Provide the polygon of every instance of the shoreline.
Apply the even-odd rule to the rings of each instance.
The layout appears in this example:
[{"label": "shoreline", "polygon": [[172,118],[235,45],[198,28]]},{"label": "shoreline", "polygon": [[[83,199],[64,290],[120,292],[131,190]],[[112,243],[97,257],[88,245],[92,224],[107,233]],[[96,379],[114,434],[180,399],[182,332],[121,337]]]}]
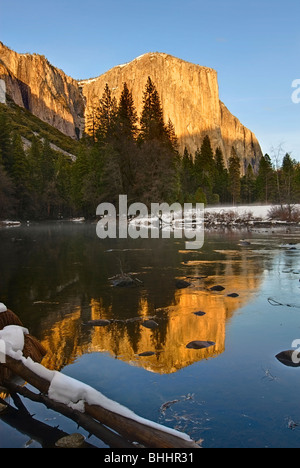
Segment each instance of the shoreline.
[{"label": "shoreline", "polygon": [[[300,222],[294,221],[276,219],[272,219],[269,211],[279,206],[277,205],[237,205],[235,206],[210,206],[205,208],[204,212],[203,223],[201,223],[201,228],[204,224],[204,229],[231,228],[239,229],[250,228],[262,228],[269,229],[274,228],[300,228]],[[75,218],[39,220],[28,221],[8,220],[0,220],[0,228],[7,228],[18,227],[25,225],[47,223],[68,223],[77,225],[88,224],[96,224],[99,219],[86,219],[83,217],[75,217]],[[151,228],[151,226],[156,224],[157,219],[149,217],[147,218],[128,218],[128,225],[132,224],[142,228]],[[172,228],[176,229],[177,222],[170,218],[170,213],[167,213],[164,223],[164,228]],[[192,229],[194,220],[190,219],[188,223]],[[295,205],[299,209],[300,205]],[[195,227],[199,227],[199,223]]]}]

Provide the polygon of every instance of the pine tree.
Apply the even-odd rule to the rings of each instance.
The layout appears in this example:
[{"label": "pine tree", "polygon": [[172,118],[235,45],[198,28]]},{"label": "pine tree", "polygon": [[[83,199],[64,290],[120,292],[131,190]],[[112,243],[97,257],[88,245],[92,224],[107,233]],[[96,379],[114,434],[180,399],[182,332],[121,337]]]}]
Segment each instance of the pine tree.
[{"label": "pine tree", "polygon": [[43,143],[40,163],[41,165],[41,171],[43,183],[44,186],[49,182],[53,180],[54,174],[54,158],[55,160],[54,152],[50,145],[50,143],[46,138]]},{"label": "pine tree", "polygon": [[43,185],[42,162],[42,146],[38,138],[34,135],[31,142],[31,146],[28,152],[28,160],[30,176],[29,185],[30,191],[38,194],[42,194]]},{"label": "pine tree", "polygon": [[118,106],[117,113],[117,136],[121,135],[123,139],[127,138],[131,140],[136,138],[137,134],[137,123],[138,119],[136,110],[134,104],[132,94],[129,90],[126,83],[124,83],[122,92]]},{"label": "pine tree", "polygon": [[11,135],[10,124],[5,110],[1,106],[0,111],[0,163],[2,163],[5,170],[10,172],[12,164],[11,143]]},{"label": "pine tree", "polygon": [[215,166],[214,189],[213,187],[214,193],[219,194],[219,200],[222,202],[226,202],[229,200],[228,185],[229,184],[228,177],[228,171],[225,166],[223,154],[220,148],[218,146],[215,153]]},{"label": "pine tree", "polygon": [[23,218],[26,213],[26,210],[29,204],[29,166],[27,158],[24,149],[22,140],[19,134],[15,133],[13,136],[12,147],[12,164],[10,170],[10,176],[13,181],[16,188],[16,192],[17,206],[16,211],[19,218]]},{"label": "pine tree", "polygon": [[181,169],[180,173],[181,177],[180,184],[181,182],[181,203],[189,202],[192,194],[194,194],[197,188],[195,183],[194,170],[194,166],[192,156],[189,152],[186,146],[183,155],[181,162]]},{"label": "pine tree", "polygon": [[10,175],[17,185],[18,186],[25,183],[28,179],[28,164],[24,149],[22,140],[19,134],[15,133],[13,136],[12,145],[12,162],[10,170]]},{"label": "pine tree", "polygon": [[136,180],[134,192],[137,199],[142,200],[148,205],[155,200],[156,202],[163,201],[169,202],[178,200],[180,189],[179,167],[177,154],[171,142],[170,137],[175,138],[175,133],[174,128],[169,127],[169,135],[164,122],[163,115],[163,111],[157,90],[150,77],[148,78],[143,98],[143,108],[140,123],[140,142],[137,160],[140,162],[136,167]]},{"label": "pine tree", "polygon": [[72,200],[71,196],[72,186],[71,184],[72,180],[72,166],[74,163],[62,154],[59,154],[55,162],[55,182],[57,190],[58,198],[58,203],[57,212],[58,218],[63,218],[71,215],[71,210]]},{"label": "pine tree", "polygon": [[180,190],[179,172],[177,169],[176,158],[174,154],[166,145],[162,144],[157,140],[145,141],[139,149],[137,156],[136,175],[134,191],[136,200],[143,201],[147,206],[154,202],[163,202],[172,203],[178,199]]},{"label": "pine tree", "polygon": [[85,130],[85,137],[91,137],[93,142],[95,143],[96,142],[96,138],[97,132],[99,128],[99,118],[97,110],[95,106],[93,106],[91,112],[87,117],[86,119]]},{"label": "pine tree", "polygon": [[272,200],[273,200],[276,189],[275,187],[276,185],[275,175],[270,156],[266,153],[260,160],[258,174],[256,180],[256,188],[258,200],[267,203]]},{"label": "pine tree", "polygon": [[104,143],[110,141],[114,136],[114,132],[116,123],[117,107],[117,103],[115,98],[112,98],[111,91],[107,83],[106,84],[101,100],[100,98],[98,112],[96,118],[96,126],[98,127],[96,131],[96,138],[99,142]]},{"label": "pine tree", "polygon": [[164,123],[162,106],[161,105],[159,95],[157,91],[155,86],[150,77],[148,77],[146,87],[143,98],[143,108],[141,118],[140,120],[141,132],[140,134],[143,141],[148,141],[156,139],[159,141],[165,141],[166,135],[166,131]]},{"label": "pine tree", "polygon": [[200,150],[198,149],[195,154],[195,174],[199,185],[203,190],[206,196],[208,202],[211,202],[213,197],[213,189],[215,173],[215,167],[214,154],[211,145],[210,139],[208,135],[206,135],[203,140]]},{"label": "pine tree", "polygon": [[112,145],[107,145],[103,150],[103,168],[101,176],[101,193],[97,194],[99,195],[101,200],[109,201],[116,205],[118,201],[120,194],[128,194],[127,188],[128,187],[124,188],[124,171],[122,174],[122,164],[120,164],[120,154],[116,151]]},{"label": "pine tree", "polygon": [[12,179],[8,175],[4,169],[3,165],[0,163],[0,220],[3,219],[8,218],[15,215],[15,197],[14,199],[15,192],[15,188]]},{"label": "pine tree", "polygon": [[241,181],[240,177],[241,173],[241,164],[240,159],[237,154],[234,148],[235,147],[232,147],[231,154],[231,156],[229,160],[229,180],[230,192],[232,196],[232,200],[234,205],[238,202],[240,201],[241,189]]},{"label": "pine tree", "polygon": [[175,128],[170,118],[169,119],[165,129],[170,145],[170,147],[174,152],[178,152],[178,139],[175,132]]},{"label": "pine tree", "polygon": [[246,172],[245,176],[243,178],[241,183],[242,197],[245,202],[250,204],[254,201],[255,191],[255,177],[252,165],[249,162]]},{"label": "pine tree", "polygon": [[281,171],[281,191],[283,198],[289,206],[293,203],[295,203],[298,201],[299,193],[298,187],[296,185],[296,178],[295,180],[297,162],[291,158],[290,154],[286,153],[283,159]]},{"label": "pine tree", "polygon": [[111,184],[117,189],[118,187],[118,193],[124,193],[130,198],[135,179],[134,170],[136,151],[136,140],[138,132],[137,126],[138,118],[132,95],[126,83],[124,83],[123,88],[118,105],[116,123],[116,127],[114,140],[111,143],[112,147],[108,153],[111,154],[112,160],[105,157],[104,166],[104,173],[103,177],[105,181],[111,169],[115,173],[110,175],[119,182],[119,186],[115,183]]},{"label": "pine tree", "polygon": [[76,156],[76,160],[71,169],[71,198],[76,210],[81,210],[84,206],[83,200],[85,199],[84,186],[84,182],[88,176],[90,171],[87,148],[82,144]]}]

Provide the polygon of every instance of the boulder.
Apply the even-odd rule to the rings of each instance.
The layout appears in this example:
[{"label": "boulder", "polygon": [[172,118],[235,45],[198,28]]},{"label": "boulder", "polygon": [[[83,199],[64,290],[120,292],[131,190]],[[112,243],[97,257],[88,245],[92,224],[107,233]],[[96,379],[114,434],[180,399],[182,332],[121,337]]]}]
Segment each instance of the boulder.
[{"label": "boulder", "polygon": [[104,327],[110,325],[111,321],[102,319],[98,320],[92,320],[86,323],[88,324],[88,325],[96,327]]},{"label": "boulder", "polygon": [[[289,350],[281,352],[275,356],[279,362],[280,362],[286,366],[291,367],[300,367],[300,361],[298,362],[296,362],[298,359],[300,360],[300,353],[296,354],[294,354],[296,350]],[[298,358],[294,361],[293,362],[293,357],[294,357]]]},{"label": "boulder", "polygon": [[193,341],[187,344],[186,348],[191,349],[204,349],[215,345],[215,343],[210,341]]},{"label": "boulder", "polygon": [[210,288],[211,291],[216,291],[220,292],[226,289],[224,287],[220,285],[217,285]]},{"label": "boulder", "polygon": [[147,320],[143,322],[142,325],[143,326],[150,329],[155,329],[159,327],[158,323],[153,320]]},{"label": "boulder", "polygon": [[190,285],[191,287],[191,283],[188,282],[184,280],[177,280],[175,283],[176,290],[177,289],[184,289],[189,287]]}]

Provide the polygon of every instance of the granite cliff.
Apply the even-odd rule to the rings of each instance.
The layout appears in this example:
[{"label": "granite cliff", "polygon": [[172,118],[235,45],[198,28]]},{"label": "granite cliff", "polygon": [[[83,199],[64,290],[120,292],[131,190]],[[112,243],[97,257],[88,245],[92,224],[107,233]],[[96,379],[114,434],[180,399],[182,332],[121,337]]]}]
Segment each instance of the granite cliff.
[{"label": "granite cliff", "polygon": [[230,156],[233,145],[243,163],[242,166],[247,166],[249,161],[255,168],[262,154],[260,146],[254,134],[240,123],[238,119],[232,115],[219,98],[219,93],[217,72],[213,69],[193,64],[163,53],[148,53],[127,64],[117,66],[97,78],[78,82],[86,102],[85,113],[86,117],[92,114],[93,107],[97,106],[97,101],[102,95],[106,83],[108,83],[113,95],[118,99],[123,88],[124,81],[132,92],[138,115],[141,115],[143,94],[148,76],[152,79],[156,86],[160,96],[164,112],[165,123],[170,118],[174,125],[179,142],[181,151],[183,151],[185,146],[193,153],[200,147],[205,135],[209,135],[213,148],[221,147],[227,162]]},{"label": "granite cliff", "polygon": [[199,148],[205,135],[209,135],[213,148],[221,147],[227,162],[233,145],[242,162],[242,169],[250,163],[256,168],[262,153],[260,146],[255,135],[233,116],[219,98],[219,93],[217,72],[213,69],[193,64],[163,53],[148,53],[126,64],[117,66],[96,78],[79,81],[70,78],[63,71],[53,67],[43,55],[19,54],[9,49],[0,42],[0,80],[4,80],[7,94],[20,106],[24,107],[41,119],[69,136],[80,138],[84,131],[84,123],[98,104],[107,82],[114,97],[119,98],[125,81],[132,92],[138,115],[141,116],[143,95],[148,75],[156,85],[163,106],[165,123],[170,118],[174,125],[181,151],[187,147],[192,154]]},{"label": "granite cliff", "polygon": [[74,138],[79,138],[82,134],[84,127],[84,102],[78,86],[77,81],[69,77],[62,71],[52,66],[44,56],[33,54],[18,54],[7,47],[0,42],[0,79],[5,81],[6,87],[6,93],[18,105],[25,108],[45,122],[51,125],[59,130],[63,133]]}]

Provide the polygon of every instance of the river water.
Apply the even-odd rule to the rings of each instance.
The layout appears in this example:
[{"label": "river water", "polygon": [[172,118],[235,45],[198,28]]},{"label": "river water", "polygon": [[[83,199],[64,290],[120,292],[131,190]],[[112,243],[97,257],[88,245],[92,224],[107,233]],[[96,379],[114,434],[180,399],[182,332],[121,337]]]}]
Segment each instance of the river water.
[{"label": "river water", "polygon": [[[173,239],[101,240],[96,236],[96,225],[63,222],[39,224],[0,230],[0,300],[20,317],[25,327],[43,343],[48,352],[42,363],[47,367],[83,381],[144,417],[187,433],[205,447],[300,447],[300,409],[298,402],[300,383],[300,369],[282,364],[275,356],[282,351],[291,350],[294,340],[300,339],[300,232],[254,230],[250,232],[232,231],[205,232],[204,248],[196,251],[185,250],[184,240]],[[43,442],[29,433],[25,433],[0,420],[0,447],[41,447]],[[78,432],[78,427],[61,416],[24,399],[25,406],[39,420],[50,426],[58,426],[67,432]],[[139,280],[137,287],[113,288],[110,279],[122,271]],[[187,344],[194,340],[210,341],[215,344],[203,350],[187,348]],[[88,326],[87,321],[98,319],[111,320],[110,325],[103,327]],[[153,319],[159,326],[155,329],[146,328],[141,323],[147,319]],[[190,282],[189,288],[178,289],[175,282],[180,279]],[[222,291],[211,291],[216,284],[225,287]],[[91,438],[91,443],[104,448],[103,443]],[[246,237],[250,245],[241,245],[240,240]]]}]

